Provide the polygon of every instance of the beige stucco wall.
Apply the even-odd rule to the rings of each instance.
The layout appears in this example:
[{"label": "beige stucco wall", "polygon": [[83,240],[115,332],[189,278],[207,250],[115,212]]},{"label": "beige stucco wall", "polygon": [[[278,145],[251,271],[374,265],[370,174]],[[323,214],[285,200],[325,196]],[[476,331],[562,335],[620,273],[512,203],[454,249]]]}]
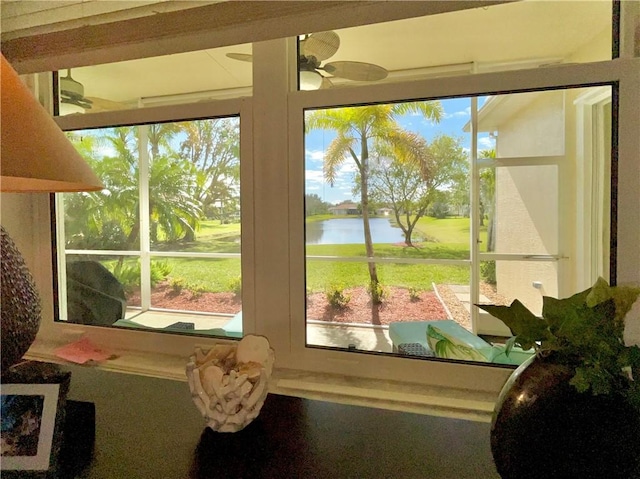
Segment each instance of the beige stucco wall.
[{"label": "beige stucco wall", "polygon": [[[496,253],[508,253],[561,255],[563,259],[557,262],[521,261],[498,261],[496,272],[499,292],[510,300],[518,298],[537,314],[541,312],[543,295],[563,297],[583,288],[585,282],[576,277],[578,257],[577,233],[582,224],[582,219],[576,216],[575,207],[577,197],[583,194],[581,186],[576,184],[577,159],[576,150],[576,115],[574,101],[585,89],[534,93],[529,94],[531,102],[522,106],[519,111],[500,122],[496,147],[497,157],[564,156],[559,166],[537,166],[497,168],[496,173]],[[565,60],[571,62],[584,62],[611,59],[611,31],[604,30],[595,34],[592,40]],[[533,287],[534,282],[542,284],[540,288]]]},{"label": "beige stucco wall", "polygon": [[[506,253],[548,255],[558,254],[559,194],[559,183],[558,168],[553,165],[536,165],[532,166],[502,167],[496,169],[496,253]],[[547,157],[564,155],[565,135],[564,112],[565,93],[560,90],[529,95],[531,102],[503,122],[499,129],[496,150],[498,158],[513,158],[539,156]],[[517,298],[536,313],[541,311],[543,295],[558,296],[558,265],[554,262],[524,261],[497,261],[497,276],[498,292],[509,299]],[[542,288],[533,287],[534,282],[541,283]]]}]

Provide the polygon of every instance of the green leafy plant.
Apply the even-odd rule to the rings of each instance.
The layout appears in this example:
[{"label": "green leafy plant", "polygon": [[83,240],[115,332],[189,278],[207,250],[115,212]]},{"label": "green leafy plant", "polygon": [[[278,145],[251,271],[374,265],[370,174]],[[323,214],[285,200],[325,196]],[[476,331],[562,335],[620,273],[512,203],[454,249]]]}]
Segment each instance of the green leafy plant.
[{"label": "green leafy plant", "polygon": [[203,285],[198,283],[189,283],[187,287],[187,288],[191,293],[191,299],[196,299],[200,298],[204,294],[208,292],[207,288]]},{"label": "green leafy plant", "polygon": [[381,304],[388,298],[389,294],[387,289],[383,285],[376,281],[371,281],[368,288],[368,292],[370,296],[372,303],[377,305]]},{"label": "green leafy plant", "polygon": [[183,278],[172,278],[169,280],[169,284],[172,289],[173,294],[179,294],[183,291],[182,290],[187,288],[187,281]]},{"label": "green leafy plant", "polygon": [[570,383],[581,392],[590,391],[595,395],[622,391],[640,410],[640,347],[636,345],[627,346],[624,341],[625,317],[640,294],[640,288],[628,286],[611,286],[601,277],[591,288],[564,299],[543,297],[542,317],[536,316],[518,300],[513,301],[510,306],[488,305],[477,306],[504,322],[510,329],[513,335],[506,343],[507,355],[515,344],[524,349],[535,348],[539,355],[555,352],[559,360],[575,366],[575,374]]},{"label": "green leafy plant", "polygon": [[350,300],[350,296],[344,293],[344,286],[336,284],[332,284],[327,287],[325,291],[325,296],[327,300],[332,307],[343,308],[347,306]]},{"label": "green leafy plant", "polygon": [[496,273],[496,261],[480,261],[480,273],[482,278],[486,283],[494,285],[497,284]]},{"label": "green leafy plant", "polygon": [[419,301],[421,292],[421,289],[416,287],[410,287],[408,291],[409,293],[409,297],[411,302],[415,302]]},{"label": "green leafy plant", "polygon": [[242,291],[242,283],[241,276],[237,276],[229,281],[228,284],[228,289],[232,292],[233,292],[236,297],[241,297]]},{"label": "green leafy plant", "polygon": [[151,286],[154,287],[159,283],[167,278],[172,271],[172,267],[165,261],[160,262],[158,261],[151,261],[150,266],[150,276]]}]

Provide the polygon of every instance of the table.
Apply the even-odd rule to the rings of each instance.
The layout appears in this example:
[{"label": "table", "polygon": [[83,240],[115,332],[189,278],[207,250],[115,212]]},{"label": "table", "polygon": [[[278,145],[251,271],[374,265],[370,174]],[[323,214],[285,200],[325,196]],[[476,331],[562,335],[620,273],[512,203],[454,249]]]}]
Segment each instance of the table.
[{"label": "table", "polygon": [[489,424],[464,420],[399,412],[270,394],[258,418],[239,433],[216,433],[204,427],[204,421],[191,400],[187,384],[182,382],[122,374],[81,367],[68,367],[72,373],[69,399],[94,402],[96,414],[96,433],[94,457],[89,467],[78,477],[87,478],[151,478],[155,479],[192,478],[369,478],[490,479],[499,477],[492,462],[489,443]]}]

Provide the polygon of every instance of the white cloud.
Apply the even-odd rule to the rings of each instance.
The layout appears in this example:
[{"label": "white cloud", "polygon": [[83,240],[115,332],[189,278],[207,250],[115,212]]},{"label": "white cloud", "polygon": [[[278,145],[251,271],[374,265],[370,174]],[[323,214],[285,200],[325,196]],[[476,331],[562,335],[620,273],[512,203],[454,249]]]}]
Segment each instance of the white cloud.
[{"label": "white cloud", "polygon": [[495,148],[495,140],[492,138],[488,136],[483,136],[485,137],[479,137],[478,140],[478,148],[481,149],[491,149]]},{"label": "white cloud", "polygon": [[470,117],[470,107],[468,107],[463,110],[451,113],[449,113],[445,112],[443,116],[444,119],[457,118],[466,118]]},{"label": "white cloud", "polygon": [[322,161],[324,158],[324,151],[322,150],[306,150],[305,153],[305,157],[307,161]]},{"label": "white cloud", "polygon": [[305,170],[305,176],[306,190],[310,189],[312,185],[321,185],[324,183],[324,179],[323,174],[321,170]]}]

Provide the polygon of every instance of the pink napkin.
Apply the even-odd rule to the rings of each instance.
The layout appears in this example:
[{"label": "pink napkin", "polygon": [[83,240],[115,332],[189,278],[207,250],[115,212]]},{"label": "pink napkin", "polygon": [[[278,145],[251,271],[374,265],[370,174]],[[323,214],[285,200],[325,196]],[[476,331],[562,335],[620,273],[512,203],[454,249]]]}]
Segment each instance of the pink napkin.
[{"label": "pink napkin", "polygon": [[88,338],[84,337],[79,340],[56,349],[54,352],[58,357],[74,363],[83,364],[87,363],[89,361],[101,362],[111,358],[113,354],[97,347]]}]

